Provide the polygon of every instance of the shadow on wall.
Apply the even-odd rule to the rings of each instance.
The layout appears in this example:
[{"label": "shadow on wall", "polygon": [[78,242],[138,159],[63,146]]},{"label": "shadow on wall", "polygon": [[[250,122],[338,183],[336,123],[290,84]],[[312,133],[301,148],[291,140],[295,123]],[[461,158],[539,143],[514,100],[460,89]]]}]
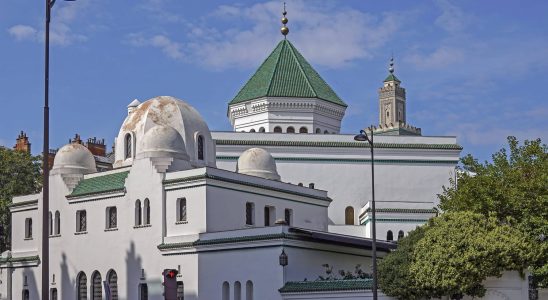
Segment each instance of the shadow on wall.
[{"label": "shadow on wall", "polygon": [[69,274],[66,254],[63,251],[62,255],[61,266],[61,289],[58,288],[59,298],[59,300],[62,296],[64,299],[70,299],[74,297],[76,297],[76,280],[71,280]]},{"label": "shadow on wall", "polygon": [[[40,299],[37,284],[38,284],[34,275],[33,269],[25,268],[22,273],[23,278],[22,279],[23,284],[22,291],[23,297],[27,292],[29,296],[28,299]],[[17,295],[17,291],[13,290],[14,295]],[[23,299],[25,299],[24,296]]]}]

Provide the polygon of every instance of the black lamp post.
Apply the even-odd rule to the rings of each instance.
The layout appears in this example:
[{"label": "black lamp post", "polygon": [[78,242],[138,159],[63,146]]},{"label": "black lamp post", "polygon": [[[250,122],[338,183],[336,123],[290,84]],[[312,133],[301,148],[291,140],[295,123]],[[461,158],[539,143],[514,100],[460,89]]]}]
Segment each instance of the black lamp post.
[{"label": "black lamp post", "polygon": [[[49,300],[49,33],[51,10],[54,5],[56,0],[46,0],[45,31],[45,52],[44,95],[44,116],[43,139],[43,159],[42,163],[43,171],[43,189],[42,196],[43,200],[42,221],[42,251],[41,255],[42,273],[42,282],[41,295],[43,300]],[[75,1],[73,0],[64,0],[67,1]]]},{"label": "black lamp post", "polygon": [[370,139],[367,134],[364,130],[360,130],[360,134],[356,135],[354,138],[355,141],[359,141],[361,142],[366,141],[370,144],[371,158],[371,169],[372,191],[372,199],[371,203],[372,217],[372,242],[373,278],[372,290],[373,294],[373,300],[377,300],[377,264],[376,241],[376,233],[375,200],[375,195],[374,172],[374,153],[373,134],[372,130]]}]

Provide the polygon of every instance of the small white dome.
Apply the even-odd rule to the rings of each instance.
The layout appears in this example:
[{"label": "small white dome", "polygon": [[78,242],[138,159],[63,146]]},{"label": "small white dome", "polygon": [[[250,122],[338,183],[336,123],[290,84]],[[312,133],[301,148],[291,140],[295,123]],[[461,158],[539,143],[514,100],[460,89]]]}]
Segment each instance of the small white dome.
[{"label": "small white dome", "polygon": [[52,171],[56,171],[58,173],[71,173],[85,174],[92,173],[96,172],[96,166],[94,157],[92,153],[84,146],[80,144],[76,143],[71,143],[64,146],[58,150],[55,156]]},{"label": "small white dome", "polygon": [[255,176],[278,181],[281,179],[277,171],[276,164],[274,159],[269,152],[261,148],[250,148],[242,153],[239,158],[237,164],[237,172],[243,174]]},{"label": "small white dome", "polygon": [[143,149],[141,153],[138,153],[145,157],[170,157],[189,160],[188,154],[186,153],[184,140],[180,134],[173,128],[169,126],[156,125],[147,131],[143,137]]}]

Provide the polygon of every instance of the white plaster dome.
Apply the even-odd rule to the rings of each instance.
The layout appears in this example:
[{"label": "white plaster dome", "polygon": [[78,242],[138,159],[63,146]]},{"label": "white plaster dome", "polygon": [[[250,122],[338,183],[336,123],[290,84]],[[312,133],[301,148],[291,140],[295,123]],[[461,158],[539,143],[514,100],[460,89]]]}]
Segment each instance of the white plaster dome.
[{"label": "white plaster dome", "polygon": [[274,159],[270,153],[264,149],[260,148],[250,148],[242,153],[239,158],[237,164],[237,172],[243,174],[261,177],[263,178],[280,181],[280,177],[277,171],[276,163]]},{"label": "white plaster dome", "polygon": [[96,166],[94,157],[92,153],[84,146],[78,143],[71,143],[64,146],[58,150],[55,156],[53,165],[52,172],[57,173],[72,173],[85,174],[92,173],[96,172]]},{"label": "white plaster dome", "polygon": [[189,156],[186,152],[185,144],[183,138],[173,127],[157,125],[147,131],[143,137],[142,146],[143,144],[143,150],[137,155],[141,155],[144,157],[170,157],[189,160]]},{"label": "white plaster dome", "polygon": [[[212,139],[208,126],[196,109],[184,101],[170,96],[159,96],[140,103],[132,101],[132,109],[128,110],[128,114],[121,127],[115,142],[115,159],[114,168],[133,164],[134,159],[146,157],[152,157],[150,150],[158,147],[164,149],[163,153],[170,157],[175,154],[180,158],[188,161],[191,167],[215,166],[215,145]],[[155,158],[162,152],[156,152]]]}]

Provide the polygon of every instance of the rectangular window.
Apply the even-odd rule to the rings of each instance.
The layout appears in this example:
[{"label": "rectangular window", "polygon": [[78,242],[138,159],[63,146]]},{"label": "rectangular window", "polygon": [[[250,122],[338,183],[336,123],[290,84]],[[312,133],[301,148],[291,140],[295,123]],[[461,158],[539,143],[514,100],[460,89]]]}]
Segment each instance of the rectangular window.
[{"label": "rectangular window", "polygon": [[179,198],[178,200],[178,204],[177,221],[180,222],[186,222],[187,220],[187,202],[186,198]]},{"label": "rectangular window", "polygon": [[245,220],[245,224],[248,225],[253,225],[254,223],[254,204],[250,202],[248,202],[246,203]]},{"label": "rectangular window", "polygon": [[275,207],[269,206],[265,206],[264,211],[264,226],[272,226],[274,225],[276,216],[275,215]]},{"label": "rectangular window", "polygon": [[85,232],[87,229],[87,224],[86,211],[84,210],[78,210],[76,214],[77,221],[76,230],[78,232]]},{"label": "rectangular window", "polygon": [[27,218],[25,221],[25,238],[30,239],[28,238],[32,238],[32,218]]},{"label": "rectangular window", "polygon": [[139,299],[142,300],[148,300],[148,288],[147,284],[140,284],[139,287]]},{"label": "rectangular window", "polygon": [[115,207],[108,207],[107,210],[107,229],[110,229],[117,228],[117,208]]},{"label": "rectangular window", "polygon": [[292,222],[291,223],[292,219],[292,210],[290,209],[285,209],[284,216],[285,221],[288,226],[290,226]]}]

